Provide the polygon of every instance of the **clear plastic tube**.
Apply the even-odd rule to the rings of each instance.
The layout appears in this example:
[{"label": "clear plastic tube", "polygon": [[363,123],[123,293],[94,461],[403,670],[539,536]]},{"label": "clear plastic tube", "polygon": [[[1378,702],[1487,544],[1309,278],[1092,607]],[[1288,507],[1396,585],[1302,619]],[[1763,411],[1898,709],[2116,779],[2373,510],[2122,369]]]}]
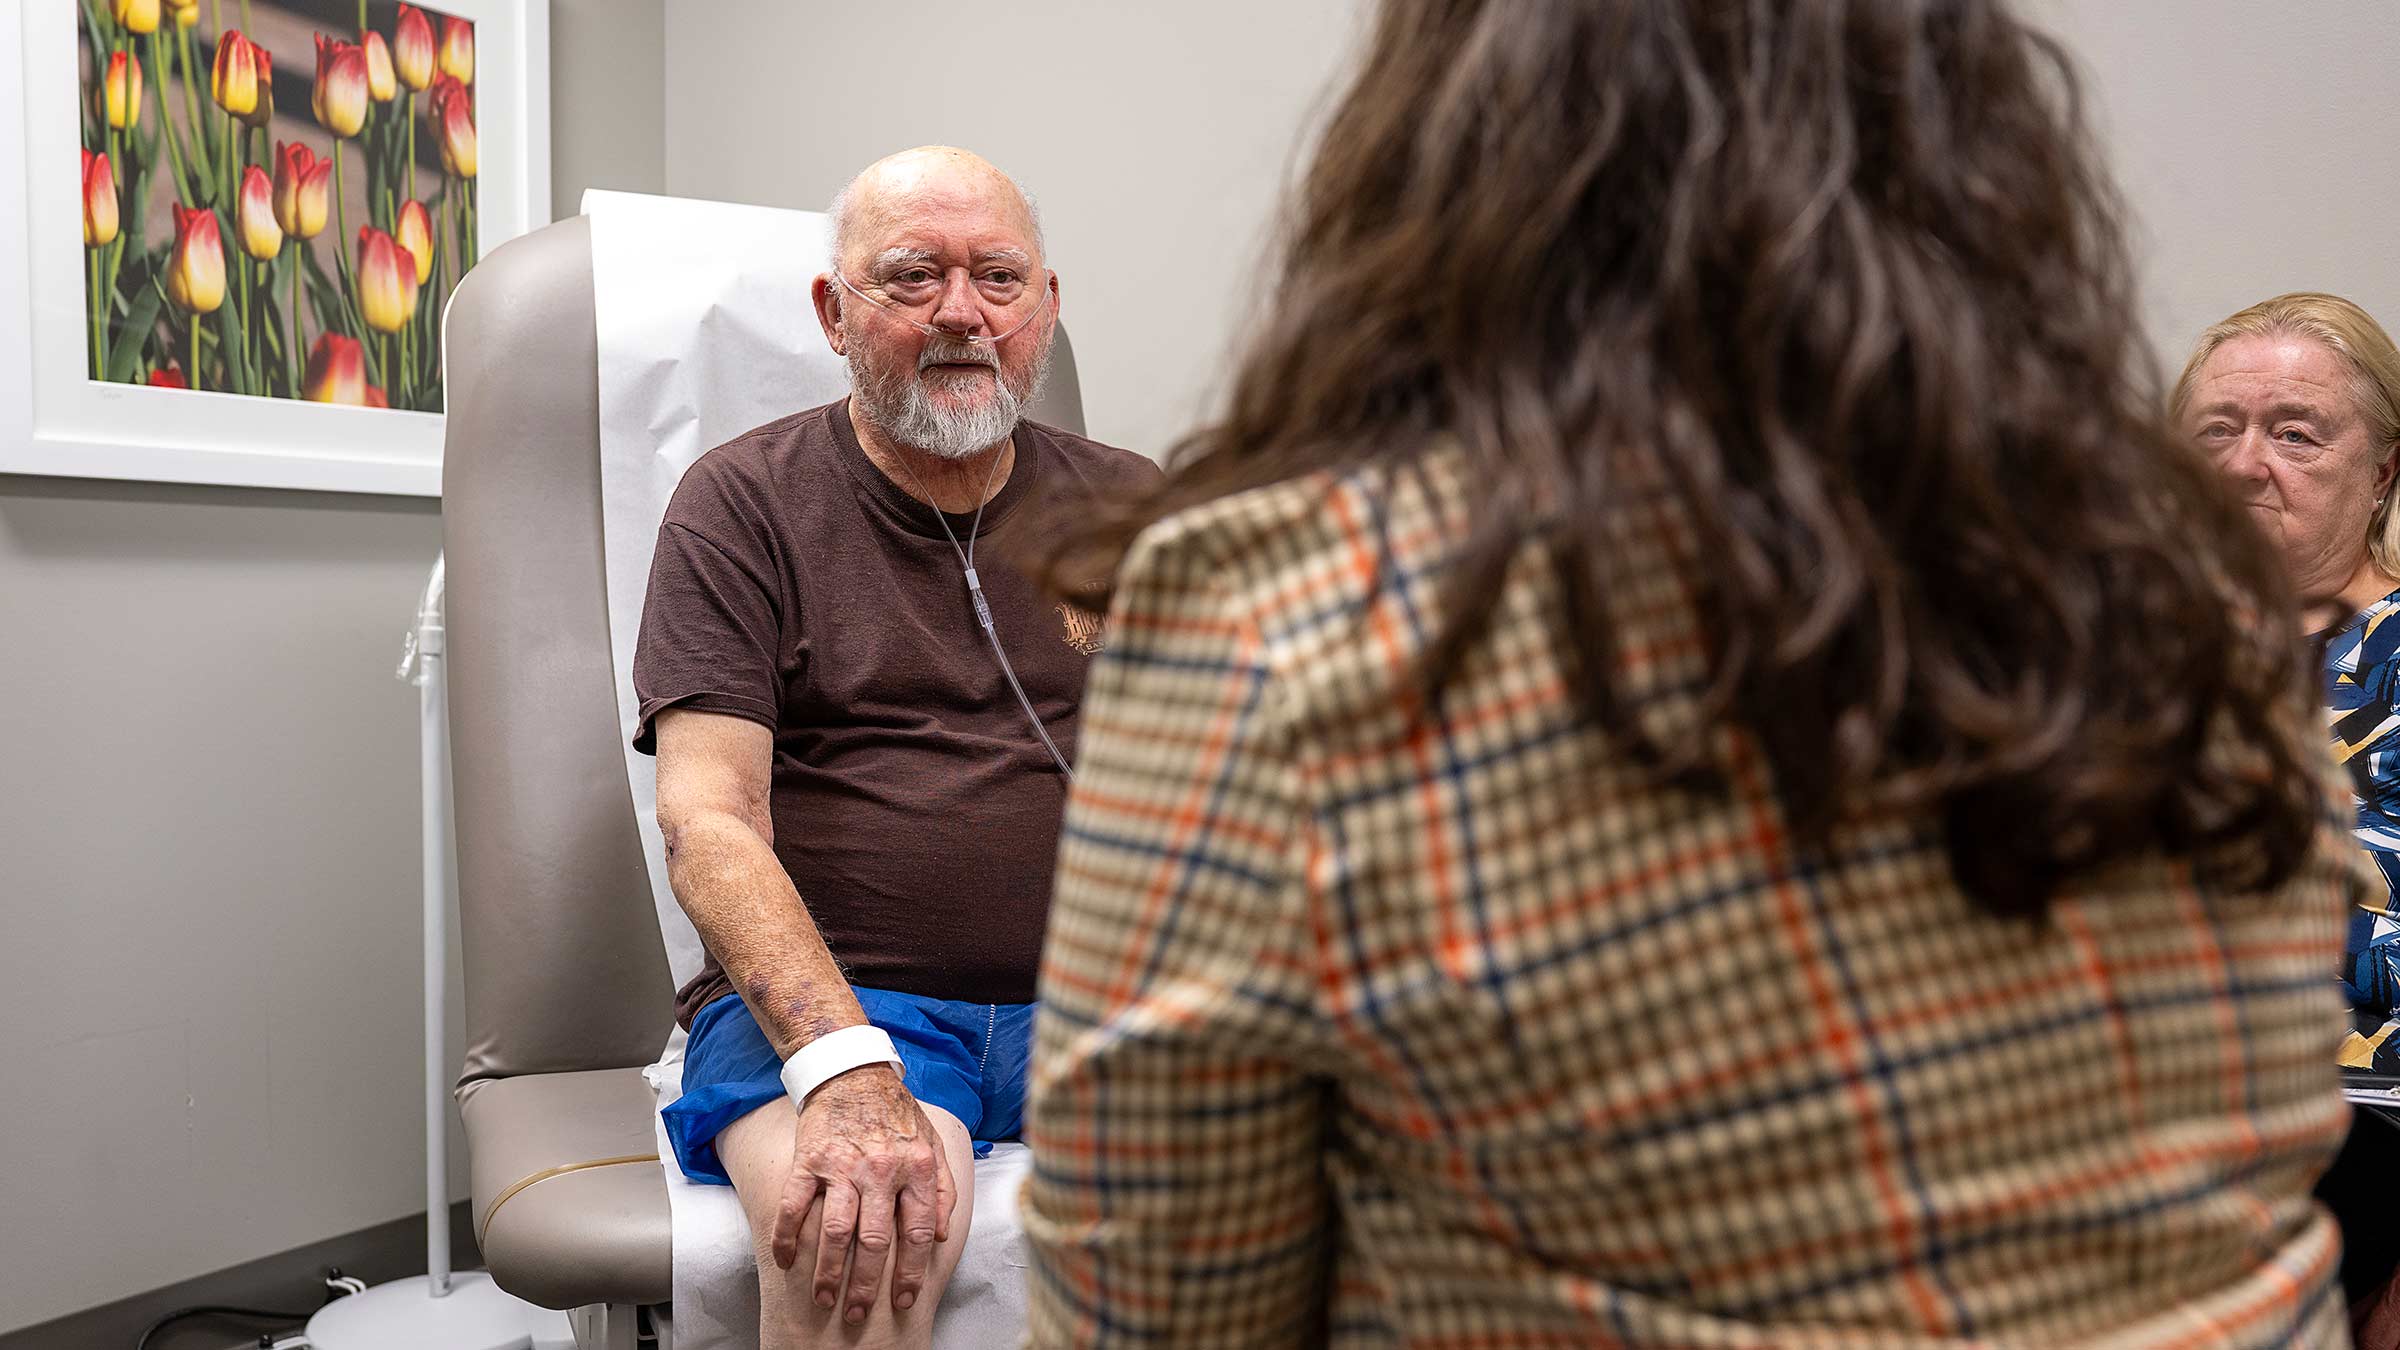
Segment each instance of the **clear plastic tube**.
[{"label": "clear plastic tube", "polygon": [[981,516],[988,501],[1001,456],[995,453],[981,495],[984,501],[977,506],[966,543],[963,548],[947,519],[905,457],[900,460],[924,500],[931,507],[962,566],[963,577],[980,627],[985,633],[1008,682],[1037,737],[1070,783],[1075,778],[1073,768],[1055,743],[1018,678],[997,633],[992,613],[982,590],[972,554],[979,537]]},{"label": "clear plastic tube", "polygon": [[837,269],[830,273],[843,288],[867,303],[885,311],[928,336],[948,341],[978,345],[995,346],[1025,329],[1047,310],[1055,293],[1052,274],[1045,272],[1041,301],[1019,322],[1004,332],[989,336],[970,336],[948,331],[910,316],[887,302],[876,298],[854,284]]}]

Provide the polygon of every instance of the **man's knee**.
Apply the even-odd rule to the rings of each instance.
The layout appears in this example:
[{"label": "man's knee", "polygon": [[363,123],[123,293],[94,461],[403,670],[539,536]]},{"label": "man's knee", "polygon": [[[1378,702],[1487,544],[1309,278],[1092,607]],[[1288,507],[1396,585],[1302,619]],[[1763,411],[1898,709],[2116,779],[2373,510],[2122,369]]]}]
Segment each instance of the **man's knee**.
[{"label": "man's knee", "polygon": [[853,1348],[929,1345],[932,1321],[972,1224],[973,1144],[957,1118],[937,1107],[925,1106],[953,1176],[957,1198],[944,1239],[936,1244],[922,1294],[910,1310],[891,1307],[889,1283],[893,1253],[883,1253],[877,1300],[863,1325],[847,1324],[841,1307],[825,1308],[812,1301],[813,1275],[823,1212],[822,1203],[812,1205],[800,1229],[797,1259],[787,1271],[774,1258],[774,1235],[795,1153],[795,1122],[789,1103],[777,1102],[740,1119],[720,1137],[719,1147],[749,1222],[759,1275],[762,1350],[840,1345]]}]

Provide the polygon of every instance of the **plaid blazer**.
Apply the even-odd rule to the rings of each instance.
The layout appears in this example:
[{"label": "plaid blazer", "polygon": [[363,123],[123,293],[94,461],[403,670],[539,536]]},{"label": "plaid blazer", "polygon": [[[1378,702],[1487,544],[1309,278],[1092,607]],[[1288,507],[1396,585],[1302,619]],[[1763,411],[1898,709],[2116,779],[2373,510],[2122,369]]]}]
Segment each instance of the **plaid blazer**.
[{"label": "plaid blazer", "polygon": [[1036,1165],[1024,1192],[1034,1346],[1415,1347],[2100,1345],[2151,1347],[2347,1345],[2335,1226],[2308,1193],[2347,1129],[2333,1058],[2345,1020],[2332,980],[2347,908],[2366,886],[2331,758],[2322,849],[2280,895],[2219,896],[2165,858],[2116,868],[2059,900],[2048,923],[1999,920],[1970,905],[1952,880],[1936,821],[1894,814],[1847,822],[1820,854],[1797,850],[1753,740],[1700,717],[1704,622],[1674,561],[1689,542],[1667,497],[1639,489],[1603,524],[1617,562],[1613,672],[1654,735],[1703,738],[1733,788],[1705,795],[1665,787],[1578,716],[1557,644],[1560,603],[1545,569],[1523,559],[1494,596],[1494,624],[1433,717],[1416,716],[1409,671],[1439,624],[1438,571],[1455,542],[1456,458],[1436,453],[1423,480],[1313,477],[1182,513],[1144,534],[1124,566],[1107,650],[1093,668],[1045,955],[1027,1135]]}]

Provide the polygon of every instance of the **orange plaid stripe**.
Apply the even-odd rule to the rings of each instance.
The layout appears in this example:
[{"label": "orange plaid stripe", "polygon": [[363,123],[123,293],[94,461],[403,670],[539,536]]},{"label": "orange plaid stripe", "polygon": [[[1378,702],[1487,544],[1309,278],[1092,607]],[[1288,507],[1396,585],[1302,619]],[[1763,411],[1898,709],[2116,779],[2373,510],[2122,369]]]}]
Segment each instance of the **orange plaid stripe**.
[{"label": "orange plaid stripe", "polygon": [[1495,622],[1434,717],[1421,714],[1412,671],[1438,625],[1456,466],[1439,458],[1425,482],[1314,479],[1243,495],[1162,523],[1127,559],[1106,652],[1094,665],[1047,949],[1028,1133],[1038,1162],[1025,1194],[1035,1346],[2055,1346],[2228,1347],[2342,1344],[2334,1231],[2306,1194],[2346,1125],[2331,1060],[2344,1020],[2329,981],[2346,905],[2362,885],[2331,766],[2323,854],[2281,895],[2211,895],[2168,860],[2116,869],[2062,900],[2048,924],[2002,923],[1971,908],[1950,880],[1937,826],[1902,816],[1851,821],[1820,854],[1797,847],[1749,739],[1700,720],[1708,621],[1675,563],[1686,531],[1664,498],[1642,496],[1611,516],[1615,672],[1652,731],[1705,746],[1734,786],[1720,797],[1666,789],[1578,720],[1547,573],[1528,558],[1488,600]]}]

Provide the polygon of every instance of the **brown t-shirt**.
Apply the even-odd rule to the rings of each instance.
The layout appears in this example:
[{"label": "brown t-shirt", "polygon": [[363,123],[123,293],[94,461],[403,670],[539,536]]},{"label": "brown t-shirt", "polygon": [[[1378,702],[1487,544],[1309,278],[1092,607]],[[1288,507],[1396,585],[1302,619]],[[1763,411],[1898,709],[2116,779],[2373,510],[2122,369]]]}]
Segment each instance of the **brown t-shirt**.
[{"label": "brown t-shirt", "polygon": [[[654,717],[677,706],[748,718],[774,729],[771,805],[775,849],[832,953],[855,984],[965,1002],[1031,1002],[1067,783],[1033,731],[975,617],[959,561],[933,510],[903,492],[864,456],[844,400],[766,424],[702,456],[681,478],[658,536],[632,674],[640,706],[634,748],[654,754]],[[1156,477],[1150,461],[1052,428],[1022,423],[1009,480],[984,509],[974,561],[1009,660],[1060,751],[1072,758],[1086,667],[1099,646],[1097,626],[1049,599],[1025,567],[1045,530],[1080,499],[1123,497]],[[714,953],[676,999],[680,1022],[732,989]],[[948,517],[964,545],[973,514]]]}]

